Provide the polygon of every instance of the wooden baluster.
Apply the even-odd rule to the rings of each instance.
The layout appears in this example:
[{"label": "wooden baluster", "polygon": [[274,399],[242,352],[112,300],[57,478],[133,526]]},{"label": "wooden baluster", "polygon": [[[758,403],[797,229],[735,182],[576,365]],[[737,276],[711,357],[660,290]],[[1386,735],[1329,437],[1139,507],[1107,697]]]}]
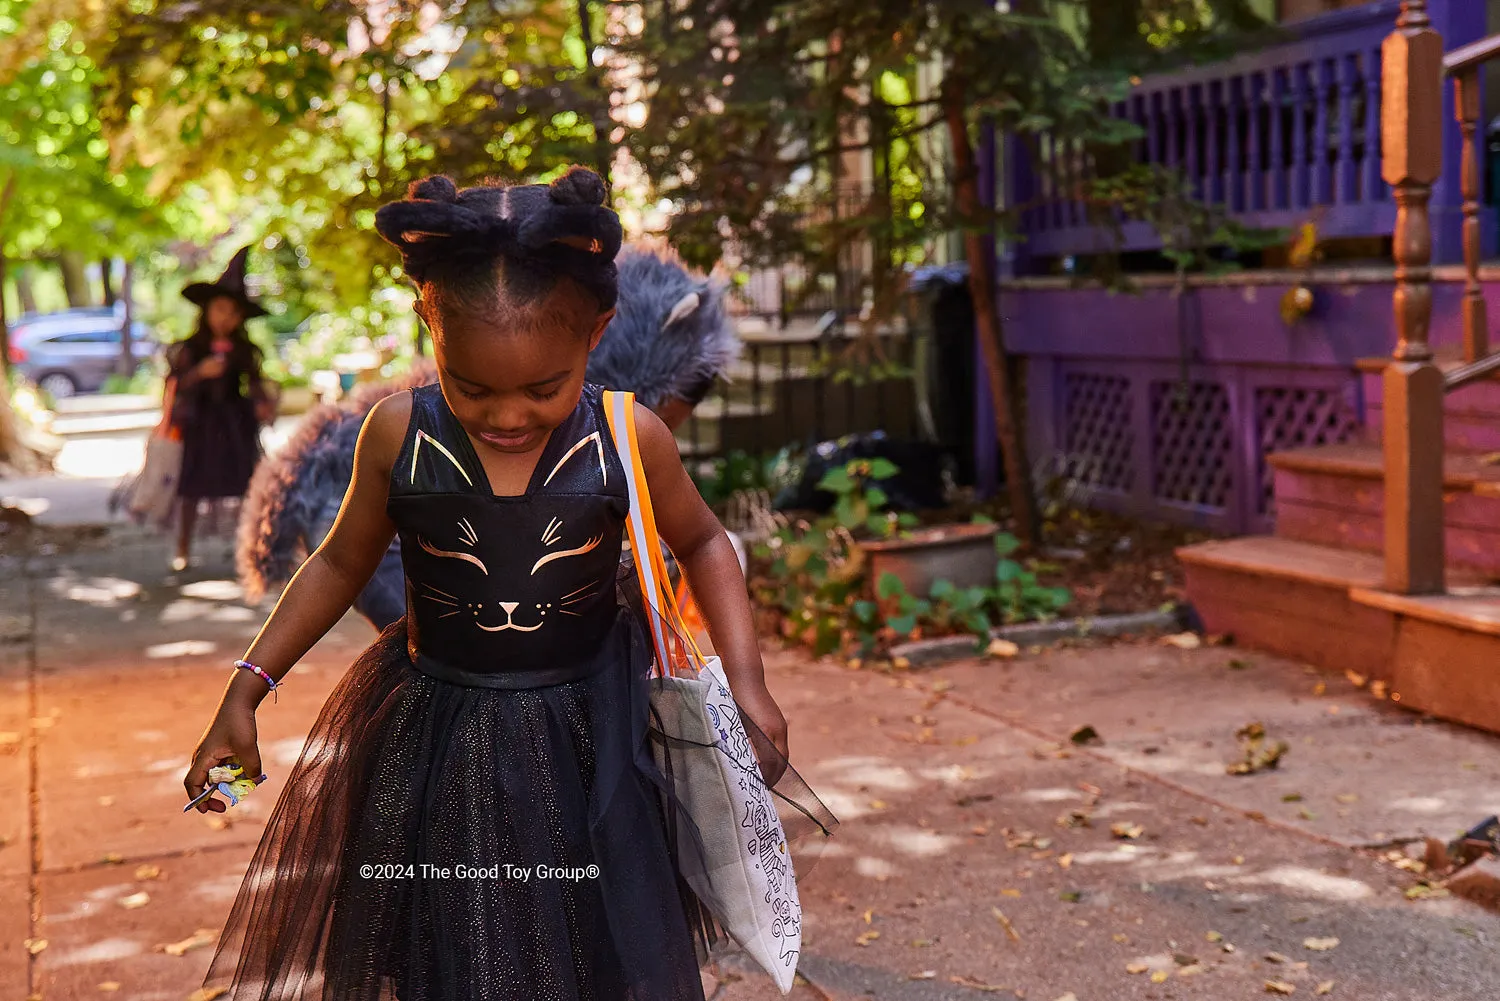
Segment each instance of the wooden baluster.
[{"label": "wooden baluster", "polygon": [[1380,71],[1381,55],[1380,50],[1370,50],[1361,54],[1364,70],[1365,106],[1365,143],[1363,170],[1363,198],[1368,203],[1385,200],[1385,184],[1381,175],[1380,142],[1381,75]]},{"label": "wooden baluster", "polygon": [[1188,179],[1188,190],[1195,199],[1202,200],[1204,193],[1201,176],[1201,163],[1199,153],[1199,102],[1200,86],[1192,85],[1183,92],[1183,112],[1185,116],[1186,145],[1185,156],[1185,172]]},{"label": "wooden baluster", "polygon": [[1312,169],[1312,205],[1328,205],[1332,201],[1329,159],[1329,121],[1328,108],[1330,68],[1326,59],[1320,59],[1313,64],[1312,75],[1315,104],[1314,124],[1311,143]]},{"label": "wooden baluster", "polygon": [[1152,93],[1144,96],[1144,124],[1146,132],[1146,156],[1144,162],[1150,164],[1157,164],[1161,162],[1160,150],[1161,146],[1161,130],[1158,111],[1159,94]]},{"label": "wooden baluster", "polygon": [[1224,189],[1224,204],[1230,213],[1242,211],[1245,207],[1240,184],[1241,172],[1241,136],[1240,95],[1244,78],[1236,77],[1228,81],[1225,92],[1227,150],[1223,167]]},{"label": "wooden baluster", "polygon": [[1269,133],[1269,159],[1267,208],[1280,209],[1287,207],[1288,188],[1284,136],[1285,118],[1287,106],[1286,95],[1286,72],[1283,68],[1272,69],[1269,75],[1268,127]]},{"label": "wooden baluster", "polygon": [[1337,58],[1338,108],[1339,140],[1335,176],[1336,193],[1335,197],[1337,204],[1351,204],[1357,200],[1357,168],[1354,158],[1354,128],[1353,113],[1354,97],[1357,90],[1354,56],[1349,54]]},{"label": "wooden baluster", "polygon": [[1455,108],[1462,135],[1461,186],[1463,202],[1463,252],[1466,271],[1466,282],[1463,306],[1465,360],[1471,363],[1488,355],[1487,320],[1486,303],[1478,275],[1481,252],[1480,217],[1481,203],[1480,161],[1476,141],[1476,132],[1482,106],[1478,67],[1459,74],[1455,81]]},{"label": "wooden baluster", "polygon": [[1217,80],[1208,85],[1204,102],[1207,131],[1205,146],[1205,200],[1216,204],[1226,202],[1228,196],[1221,171],[1220,158],[1220,113],[1222,109],[1223,84]]},{"label": "wooden baluster", "polygon": [[1162,117],[1164,121],[1164,147],[1163,164],[1170,168],[1178,167],[1181,161],[1178,155],[1180,130],[1180,120],[1179,91],[1177,87],[1160,94],[1162,105]]},{"label": "wooden baluster", "polygon": [[1261,131],[1263,106],[1262,96],[1264,87],[1263,76],[1257,72],[1245,77],[1247,90],[1245,125],[1247,137],[1246,146],[1246,168],[1244,176],[1245,212],[1254,211],[1264,208],[1265,189],[1263,184]]},{"label": "wooden baluster", "polygon": [[1038,174],[1040,185],[1041,202],[1039,214],[1040,228],[1045,231],[1055,230],[1054,209],[1056,192],[1055,175],[1055,167],[1052,155],[1053,140],[1050,133],[1043,133],[1037,136],[1038,156],[1041,168]]},{"label": "wooden baluster", "polygon": [[1427,16],[1425,0],[1403,0],[1396,28],[1382,45],[1382,176],[1392,187],[1397,209],[1393,248],[1396,267],[1393,307],[1397,338],[1394,356],[1383,375],[1385,566],[1387,590],[1406,594],[1442,593],[1444,587],[1443,416],[1444,380],[1427,340],[1432,306],[1430,195],[1441,168],[1442,40]]},{"label": "wooden baluster", "polygon": [[1307,144],[1307,103],[1310,92],[1308,79],[1309,65],[1300,64],[1292,68],[1291,83],[1293,131],[1292,135],[1291,204],[1293,208],[1306,208],[1309,204],[1309,177]]}]

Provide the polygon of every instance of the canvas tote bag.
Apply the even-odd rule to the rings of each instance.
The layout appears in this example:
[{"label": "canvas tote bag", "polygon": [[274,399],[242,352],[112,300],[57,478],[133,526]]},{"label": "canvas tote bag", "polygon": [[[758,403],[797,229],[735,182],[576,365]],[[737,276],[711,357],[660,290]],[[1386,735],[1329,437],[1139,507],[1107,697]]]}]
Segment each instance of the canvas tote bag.
[{"label": "canvas tote bag", "polygon": [[183,443],[175,437],[153,435],[147,443],[143,469],[129,488],[126,506],[130,514],[140,521],[161,524],[169,518],[177,499],[177,490],[181,474],[183,457]]},{"label": "canvas tote bag", "polygon": [[787,841],[772,795],[763,780],[748,733],[742,721],[719,657],[704,657],[684,623],[668,579],[638,447],[633,394],[605,392],[604,401],[609,424],[627,476],[630,499],[628,531],[657,655],[651,694],[652,709],[667,740],[712,749],[716,753],[693,753],[672,758],[675,792],[697,827],[696,840],[686,830],[678,831],[681,843],[703,845],[703,865],[686,865],[682,875],[728,935],[771,976],[784,996],[792,989],[800,950],[802,913]]}]

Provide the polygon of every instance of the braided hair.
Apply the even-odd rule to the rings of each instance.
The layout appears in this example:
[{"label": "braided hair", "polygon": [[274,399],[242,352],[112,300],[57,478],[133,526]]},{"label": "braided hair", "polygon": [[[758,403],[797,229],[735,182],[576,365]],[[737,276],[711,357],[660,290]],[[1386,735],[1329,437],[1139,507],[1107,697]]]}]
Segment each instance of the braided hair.
[{"label": "braided hair", "polygon": [[[460,190],[447,176],[434,176],[412,184],[406,199],[387,204],[376,212],[375,223],[378,234],[401,251],[403,269],[428,304],[442,313],[457,311],[482,313],[509,325],[554,323],[577,327],[614,308],[617,296],[616,257],[623,241],[619,216],[605,205],[606,191],[601,177],[586,168],[574,167],[549,185],[505,185],[493,182]],[[584,295],[559,295],[561,285]]]}]

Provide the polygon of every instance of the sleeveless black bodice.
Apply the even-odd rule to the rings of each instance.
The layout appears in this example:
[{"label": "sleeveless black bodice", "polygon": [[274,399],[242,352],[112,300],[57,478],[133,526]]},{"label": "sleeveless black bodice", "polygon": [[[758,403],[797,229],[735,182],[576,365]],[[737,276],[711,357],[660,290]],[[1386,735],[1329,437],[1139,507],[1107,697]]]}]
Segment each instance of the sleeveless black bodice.
[{"label": "sleeveless black bodice", "polygon": [[628,503],[624,470],[614,447],[597,387],[586,386],[577,409],[550,437],[523,496],[494,496],[475,449],[435,384],[412,390],[412,415],[390,486],[388,513],[398,527],[407,588],[409,653],[418,670],[453,683],[494,688],[528,688],[580,679],[604,668],[619,652],[613,638],[620,617],[616,581]]}]

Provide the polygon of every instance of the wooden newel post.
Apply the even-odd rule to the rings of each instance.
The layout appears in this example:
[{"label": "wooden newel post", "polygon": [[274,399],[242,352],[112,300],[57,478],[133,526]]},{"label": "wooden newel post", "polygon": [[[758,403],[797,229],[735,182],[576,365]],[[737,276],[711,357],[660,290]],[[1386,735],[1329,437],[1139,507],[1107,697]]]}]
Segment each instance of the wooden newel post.
[{"label": "wooden newel post", "polygon": [[1443,43],[1427,16],[1425,0],[1404,0],[1395,28],[1382,45],[1382,177],[1392,187],[1397,209],[1393,247],[1395,263],[1394,317],[1397,337],[1393,360],[1383,373],[1386,589],[1403,594],[1441,593],[1444,589],[1443,418],[1444,379],[1427,341],[1432,307],[1430,194],[1441,168]]}]

